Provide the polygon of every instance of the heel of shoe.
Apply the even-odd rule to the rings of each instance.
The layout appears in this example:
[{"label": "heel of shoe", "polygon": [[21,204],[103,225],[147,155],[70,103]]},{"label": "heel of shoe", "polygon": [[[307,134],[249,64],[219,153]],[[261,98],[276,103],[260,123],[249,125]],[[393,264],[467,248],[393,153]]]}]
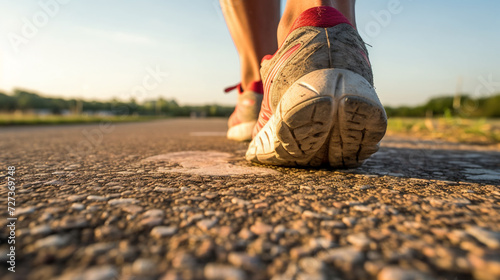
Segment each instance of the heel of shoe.
[{"label": "heel of shoe", "polygon": [[[387,125],[387,118],[386,113],[373,87],[361,76],[351,71],[342,69],[324,71],[325,77],[329,82],[325,83],[326,91],[334,93],[335,105],[335,124],[332,129],[328,146],[328,157],[324,159],[324,163],[328,162],[330,166],[337,168],[351,168],[360,166],[368,158],[373,154],[378,151],[379,143],[385,134]],[[324,155],[317,155],[320,157]]]},{"label": "heel of shoe", "polygon": [[361,165],[362,161],[378,150],[378,143],[385,133],[386,123],[386,117],[385,112],[372,86],[361,76],[351,71],[342,69],[323,69],[309,73],[298,80],[285,92],[272,117],[251,143],[247,155],[246,159],[267,164],[291,166],[318,166],[322,164],[328,164],[333,167],[353,167]]}]

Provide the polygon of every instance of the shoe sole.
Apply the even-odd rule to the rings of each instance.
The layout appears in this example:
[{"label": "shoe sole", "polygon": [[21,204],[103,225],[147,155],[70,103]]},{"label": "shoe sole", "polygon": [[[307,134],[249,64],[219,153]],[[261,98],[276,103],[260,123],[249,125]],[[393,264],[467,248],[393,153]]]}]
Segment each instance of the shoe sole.
[{"label": "shoe sole", "polygon": [[318,166],[327,164],[335,168],[351,168],[360,166],[366,159],[378,150],[378,144],[385,134],[387,123],[386,113],[373,88],[363,77],[351,71],[342,69],[324,69],[312,72],[301,78],[292,85],[283,96],[274,113],[268,122],[252,141],[246,155],[246,159],[255,162],[266,164],[288,166]]},{"label": "shoe sole", "polygon": [[232,127],[228,129],[227,134],[227,138],[231,140],[240,141],[248,141],[252,140],[252,135],[255,124],[256,126],[256,121],[252,121],[254,122],[248,122],[237,125]]}]

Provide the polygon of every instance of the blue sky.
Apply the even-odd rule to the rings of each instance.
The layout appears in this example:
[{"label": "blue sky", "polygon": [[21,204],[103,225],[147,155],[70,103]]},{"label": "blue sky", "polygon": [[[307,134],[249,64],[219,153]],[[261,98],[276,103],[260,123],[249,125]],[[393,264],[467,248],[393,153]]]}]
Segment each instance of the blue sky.
[{"label": "blue sky", "polygon": [[[201,104],[208,103],[235,104],[236,94],[224,95],[222,89],[239,82],[239,69],[238,58],[221,13],[218,0],[191,0],[188,6],[185,1],[161,0],[138,1],[124,0],[60,0],[22,1],[0,0],[0,90],[9,92],[15,87],[31,89],[48,95],[102,100],[114,98],[128,100],[131,96],[139,100],[159,97],[174,98],[183,104]],[[491,79],[496,90],[500,92],[500,60],[499,1],[449,0],[434,1],[426,0],[357,0],[358,28],[366,42],[372,46],[369,50],[375,76],[375,84],[382,102],[389,105],[412,105],[424,102],[432,96],[455,93],[458,79],[463,80],[462,91],[472,93],[491,94],[482,83]],[[59,3],[45,11],[39,3]],[[34,24],[36,31],[30,30],[26,25]]]}]

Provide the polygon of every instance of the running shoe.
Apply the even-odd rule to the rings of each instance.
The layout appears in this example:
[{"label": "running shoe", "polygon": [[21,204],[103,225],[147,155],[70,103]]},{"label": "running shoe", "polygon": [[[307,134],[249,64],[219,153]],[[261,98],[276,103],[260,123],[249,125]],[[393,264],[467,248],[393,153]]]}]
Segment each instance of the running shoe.
[{"label": "running shoe", "polygon": [[264,164],[287,166],[312,166],[329,165],[335,168],[351,168],[359,166],[370,156],[378,150],[379,143],[385,134],[387,123],[386,113],[373,87],[373,76],[367,50],[363,41],[354,27],[340,12],[331,7],[316,7],[303,12],[295,22],[287,38],[274,55],[264,57],[261,67],[261,73],[264,83],[264,97],[258,121],[253,132],[254,137],[246,154],[247,160]]},{"label": "running shoe", "polygon": [[250,84],[247,89],[244,90],[240,84],[236,86],[225,89],[226,93],[236,89],[238,90],[238,101],[234,111],[228,121],[228,127],[227,138],[232,140],[241,141],[248,141],[252,140],[252,133],[258,118],[263,96],[263,88],[262,81],[257,81]]}]

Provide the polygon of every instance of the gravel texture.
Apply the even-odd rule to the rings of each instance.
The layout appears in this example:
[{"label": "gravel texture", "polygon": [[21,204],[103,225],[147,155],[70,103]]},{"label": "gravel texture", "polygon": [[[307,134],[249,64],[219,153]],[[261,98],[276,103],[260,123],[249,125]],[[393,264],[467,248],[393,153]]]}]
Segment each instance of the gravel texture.
[{"label": "gravel texture", "polygon": [[304,169],[255,166],[242,159],[248,144],[229,141],[224,138],[225,120],[183,120],[179,119],[135,124],[0,128],[0,169],[0,199],[2,204],[0,226],[0,259],[5,265],[7,250],[7,185],[5,175],[8,166],[16,166],[16,273],[2,272],[0,279],[351,279],[500,279],[500,152],[493,147],[465,145],[413,139],[385,138],[380,151],[360,168],[352,170]]}]

